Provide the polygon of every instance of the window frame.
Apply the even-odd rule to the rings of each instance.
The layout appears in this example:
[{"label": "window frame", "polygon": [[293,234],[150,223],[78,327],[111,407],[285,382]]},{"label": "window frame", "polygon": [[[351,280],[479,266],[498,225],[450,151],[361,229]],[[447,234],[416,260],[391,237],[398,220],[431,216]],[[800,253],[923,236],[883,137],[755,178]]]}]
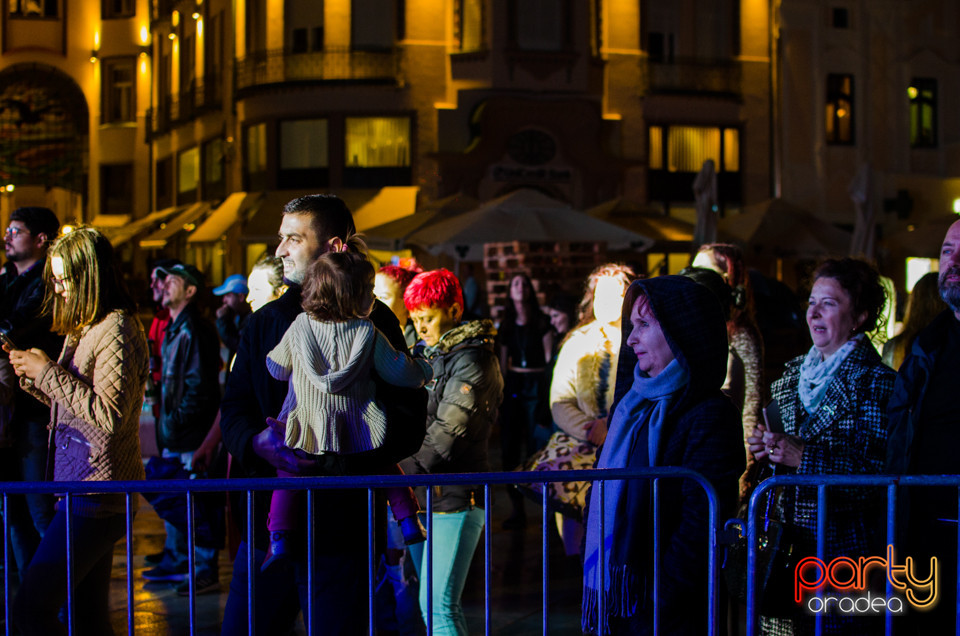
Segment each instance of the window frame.
[{"label": "window frame", "polygon": [[136,0],[119,0],[126,7],[115,13],[110,6],[118,0],[101,0],[101,16],[103,20],[123,19],[136,17]]},{"label": "window frame", "polygon": [[[278,152],[277,171],[277,189],[307,189],[313,187],[328,187],[330,183],[330,177],[331,151],[333,127],[330,117],[326,116],[286,118],[277,122],[277,148]],[[300,168],[284,167],[283,162],[286,154],[284,144],[284,133],[285,123],[320,121],[325,122],[326,132],[326,149],[324,163]]]},{"label": "window frame", "polygon": [[[828,145],[845,146],[852,146],[856,144],[855,76],[851,73],[831,73],[827,75],[824,126],[825,140]],[[838,114],[845,103],[849,109],[849,138],[843,138],[840,125],[845,118]],[[843,83],[849,79],[849,90],[844,92]],[[828,121],[832,120],[834,133],[831,134]]]},{"label": "window frame", "polygon": [[[99,167],[100,173],[100,211],[105,214],[131,214],[133,210],[135,197],[135,175],[133,162],[119,162],[117,163],[101,163]],[[118,206],[108,205],[108,201],[119,201],[123,198],[123,204]],[[120,178],[116,171],[122,169],[126,172],[126,179]],[[115,195],[119,192],[123,193],[124,197],[108,196],[108,193]]]},{"label": "window frame", "polygon": [[[120,124],[137,123],[137,58],[133,56],[115,56],[101,59],[101,124]],[[125,66],[130,74],[129,96],[125,99],[116,97],[117,86],[112,75],[112,71]],[[118,117],[113,116],[114,105],[126,101],[129,114],[125,119],[122,115]]]},{"label": "window frame", "polygon": [[[377,187],[413,185],[413,166],[416,155],[415,149],[416,133],[416,113],[401,112],[374,114],[368,113],[349,115],[345,115],[343,119],[343,132],[340,141],[342,150],[343,172],[343,187],[372,188]],[[348,147],[348,122],[352,119],[405,119],[408,125],[407,130],[407,142],[406,165],[391,165],[367,166],[351,165]]]},{"label": "window frame", "polygon": [[[915,149],[929,149],[938,147],[938,83],[936,78],[926,77],[913,77],[908,89],[909,107],[909,122],[910,148]],[[916,131],[921,130],[925,110],[929,110],[930,114],[931,128],[929,139],[921,139]],[[917,91],[916,96],[910,96],[910,88]],[[923,94],[927,91],[933,94],[929,98]]]}]

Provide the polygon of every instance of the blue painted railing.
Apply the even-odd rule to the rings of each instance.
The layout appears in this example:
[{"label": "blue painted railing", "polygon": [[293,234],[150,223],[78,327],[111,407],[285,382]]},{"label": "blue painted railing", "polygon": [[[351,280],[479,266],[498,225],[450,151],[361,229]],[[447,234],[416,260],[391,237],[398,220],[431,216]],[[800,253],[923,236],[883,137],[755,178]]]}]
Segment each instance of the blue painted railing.
[{"label": "blue painted railing", "polygon": [[[718,635],[719,569],[719,524],[717,496],[711,484],[701,474],[685,469],[665,467],[633,470],[619,469],[561,471],[379,476],[318,477],[258,479],[224,479],[106,482],[5,482],[0,485],[5,510],[8,494],[57,493],[65,496],[68,507],[74,495],[92,493],[127,493],[126,554],[127,622],[129,635],[134,633],[132,528],[134,492],[186,493],[188,508],[189,621],[191,634],[196,633],[196,596],[193,589],[195,526],[193,500],[196,492],[246,491],[247,508],[246,525],[247,536],[254,536],[254,492],[280,489],[307,490],[307,517],[309,521],[307,561],[314,562],[314,490],[339,489],[367,489],[368,528],[374,528],[374,489],[396,486],[423,486],[467,484],[484,486],[485,533],[484,546],[485,602],[485,635],[491,635],[492,542],[491,537],[491,487],[495,485],[525,483],[540,484],[542,496],[550,482],[577,481],[598,481],[601,494],[605,479],[652,479],[654,496],[654,622],[659,626],[660,526],[657,517],[660,479],[688,479],[700,484],[707,496],[709,525],[715,531],[707,533],[708,557],[704,573],[708,581],[709,625],[704,634]],[[542,505],[542,634],[549,631],[549,565],[548,538],[553,513],[544,501]],[[374,533],[368,532],[368,622],[370,634],[374,634],[376,625],[374,599],[375,571]],[[427,586],[427,629],[430,634],[432,619],[432,515],[427,515],[428,544],[425,582]],[[4,568],[4,605],[7,611],[6,634],[12,634],[10,586],[10,568]],[[254,628],[255,576],[248,578],[248,630],[252,635]],[[68,514],[67,529],[68,586],[72,587],[71,527]],[[308,633],[313,633],[312,594],[307,594],[311,601],[303,611]],[[73,593],[68,591],[67,612],[69,632],[74,633]],[[246,555],[248,572],[255,572],[253,544],[249,541]],[[599,594],[600,628],[602,632],[606,618],[604,594]],[[9,542],[4,542],[4,564],[10,560]],[[432,509],[432,488],[427,488],[427,510]],[[4,536],[9,536],[8,520],[3,518]],[[312,568],[308,568],[308,587],[313,585]],[[601,537],[603,529],[601,512]]]},{"label": "blue painted railing", "polygon": [[[960,475],[819,475],[779,475],[761,482],[751,495],[746,529],[749,549],[747,555],[747,598],[746,635],[753,636],[759,633],[758,600],[759,592],[756,583],[758,524],[762,519],[761,507],[768,491],[779,486],[801,486],[817,488],[817,552],[815,556],[823,560],[826,550],[827,518],[827,488],[834,487],[886,488],[886,545],[896,545],[897,491],[899,487],[919,487],[941,486],[958,488],[958,498],[960,498]],[[958,559],[957,585],[956,634],[960,635],[960,559]],[[885,634],[891,635],[893,627],[893,613],[885,612]],[[816,616],[816,635],[822,635],[824,614],[820,611]],[[893,592],[891,583],[887,579],[886,590],[888,597]]]}]

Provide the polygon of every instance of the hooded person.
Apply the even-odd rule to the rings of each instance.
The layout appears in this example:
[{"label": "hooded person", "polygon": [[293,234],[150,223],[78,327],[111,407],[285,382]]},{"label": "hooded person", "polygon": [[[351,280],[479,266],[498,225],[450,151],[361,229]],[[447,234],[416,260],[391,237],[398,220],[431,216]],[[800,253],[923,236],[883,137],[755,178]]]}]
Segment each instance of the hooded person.
[{"label": "hooded person", "polygon": [[[744,467],[739,411],[721,391],[726,373],[728,344],[720,304],[707,288],[683,276],[664,276],[631,283],[623,304],[622,337],[609,433],[600,452],[598,468],[684,467],[704,475],[718,493],[721,517],[735,510],[739,479]],[[585,547],[582,627],[585,632],[597,634],[599,629],[600,543],[604,544],[606,604],[605,634],[646,634],[654,632],[653,537],[652,479],[607,480],[603,496],[604,529],[600,535],[600,488],[590,489]],[[708,623],[707,589],[708,503],[702,487],[688,479],[666,479],[659,482],[660,574],[658,597],[660,633],[704,634]]]}]

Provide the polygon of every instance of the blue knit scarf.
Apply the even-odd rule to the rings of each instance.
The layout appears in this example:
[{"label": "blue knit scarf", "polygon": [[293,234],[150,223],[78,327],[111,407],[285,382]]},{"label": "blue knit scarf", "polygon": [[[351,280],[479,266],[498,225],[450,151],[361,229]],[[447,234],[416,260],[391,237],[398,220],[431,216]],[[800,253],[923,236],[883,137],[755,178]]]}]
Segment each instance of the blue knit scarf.
[{"label": "blue knit scarf", "polygon": [[[615,410],[597,467],[602,468],[637,468],[655,465],[661,432],[672,397],[687,384],[690,377],[677,360],[673,360],[662,372],[653,377],[648,377],[635,366],[633,386],[623,397]],[[626,481],[622,480],[605,481],[603,503],[604,530],[603,535],[605,570],[606,609],[609,615],[627,617],[636,611],[637,594],[629,589],[631,576],[627,564],[611,563],[611,552],[615,541],[629,541],[630,537],[616,536],[618,527],[617,516],[625,513],[621,508],[625,500]],[[597,630],[598,592],[600,585],[600,490],[596,481],[591,491],[585,543],[583,613],[584,632]],[[641,441],[646,441],[646,448],[636,448]]]}]

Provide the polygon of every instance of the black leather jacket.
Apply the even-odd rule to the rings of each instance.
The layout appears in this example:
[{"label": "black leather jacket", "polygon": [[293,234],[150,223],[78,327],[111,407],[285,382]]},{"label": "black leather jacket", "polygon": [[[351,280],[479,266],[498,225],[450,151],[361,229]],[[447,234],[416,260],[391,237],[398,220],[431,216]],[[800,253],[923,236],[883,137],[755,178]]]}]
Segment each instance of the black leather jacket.
[{"label": "black leather jacket", "polygon": [[192,302],[168,325],[161,350],[162,365],[160,422],[158,428],[158,442],[161,448],[176,452],[192,452],[200,446],[216,417],[220,402],[219,369],[220,365],[219,340],[215,327],[200,315]]},{"label": "black leather jacket", "polygon": [[[428,385],[427,430],[423,444],[418,453],[400,463],[405,473],[453,473],[484,472],[489,470],[488,443],[491,429],[503,397],[503,380],[494,346],[496,330],[489,319],[464,323],[445,334],[437,346],[426,349],[422,354],[432,365],[435,379]],[[433,505],[433,512],[452,512],[483,505],[482,489],[474,485],[435,487]],[[421,505],[425,505],[424,494],[420,491]]]}]

